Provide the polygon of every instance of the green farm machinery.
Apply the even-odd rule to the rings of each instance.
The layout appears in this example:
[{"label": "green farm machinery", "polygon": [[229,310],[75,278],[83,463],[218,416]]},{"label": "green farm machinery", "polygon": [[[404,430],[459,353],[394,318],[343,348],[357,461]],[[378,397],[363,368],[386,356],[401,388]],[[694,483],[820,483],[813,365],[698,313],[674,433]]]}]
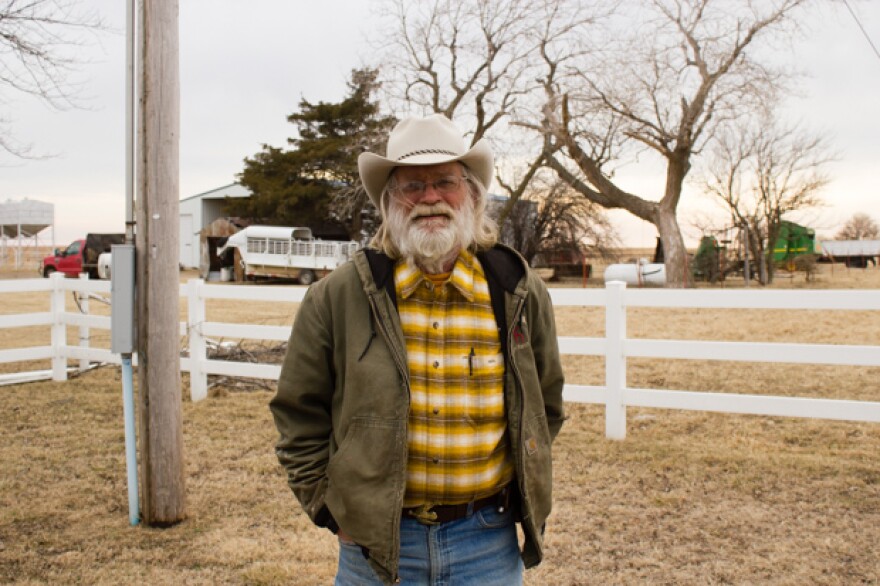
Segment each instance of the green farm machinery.
[{"label": "green farm machinery", "polygon": [[783,220],[780,224],[780,230],[773,249],[773,260],[778,264],[783,264],[787,265],[793,263],[796,257],[804,255],[817,253],[814,230],[795,223]]},{"label": "green farm machinery", "polygon": [[[735,228],[727,231],[729,239],[720,240],[712,235],[704,235],[692,260],[691,267],[695,279],[713,282],[725,279],[729,274],[742,274],[745,264],[741,239],[743,234],[731,234]],[[783,220],[780,224],[778,235],[772,249],[772,260],[774,264],[789,271],[798,270],[810,263],[801,262],[816,258],[817,250],[814,230],[789,221]],[[754,258],[749,255],[749,273],[757,277],[757,266]]]}]

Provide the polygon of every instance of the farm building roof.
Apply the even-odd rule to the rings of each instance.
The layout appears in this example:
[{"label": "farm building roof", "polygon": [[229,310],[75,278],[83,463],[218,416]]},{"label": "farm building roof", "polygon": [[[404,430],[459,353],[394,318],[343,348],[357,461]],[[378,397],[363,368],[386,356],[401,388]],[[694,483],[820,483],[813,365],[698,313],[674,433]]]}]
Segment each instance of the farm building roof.
[{"label": "farm building roof", "polygon": [[827,256],[843,257],[848,256],[876,256],[880,255],[880,240],[838,240],[834,241],[820,241],[819,245],[822,253]]}]

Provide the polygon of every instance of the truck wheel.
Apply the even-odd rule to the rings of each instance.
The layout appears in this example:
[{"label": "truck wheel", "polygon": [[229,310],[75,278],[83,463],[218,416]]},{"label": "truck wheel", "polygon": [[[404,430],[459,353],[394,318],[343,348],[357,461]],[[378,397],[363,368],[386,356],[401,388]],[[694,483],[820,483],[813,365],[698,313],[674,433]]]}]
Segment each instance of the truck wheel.
[{"label": "truck wheel", "polygon": [[55,268],[51,266],[48,266],[44,268],[43,272],[43,276],[46,278],[50,277],[51,275],[52,274],[56,272]]},{"label": "truck wheel", "polygon": [[307,286],[311,284],[315,281],[315,275],[313,271],[309,270],[301,271],[298,279],[300,284]]}]

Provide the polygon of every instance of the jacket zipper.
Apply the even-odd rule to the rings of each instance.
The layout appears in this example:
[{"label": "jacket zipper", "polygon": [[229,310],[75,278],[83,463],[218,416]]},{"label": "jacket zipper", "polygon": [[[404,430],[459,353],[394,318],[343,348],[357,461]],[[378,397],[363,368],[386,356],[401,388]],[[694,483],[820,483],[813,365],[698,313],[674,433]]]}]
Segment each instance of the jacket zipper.
[{"label": "jacket zipper", "polygon": [[[385,315],[379,311],[378,302],[372,293],[368,297],[374,313],[379,324],[379,328],[383,336],[401,375],[407,392],[407,416],[404,421],[403,454],[403,480],[398,496],[398,506],[395,510],[392,527],[392,531],[397,534],[398,550],[400,541],[399,530],[402,513],[402,505],[406,482],[406,464],[408,457],[407,433],[410,398],[410,383],[405,361],[400,355],[389,330],[390,325],[386,323]],[[399,571],[391,577],[396,583],[400,581]]]},{"label": "jacket zipper", "polygon": [[[520,488],[521,502],[520,504],[523,509],[528,509],[527,513],[529,526],[534,524],[529,497],[526,491],[525,466],[525,461],[524,450],[522,445],[525,423],[524,418],[525,412],[522,379],[515,360],[514,361],[511,341],[512,335],[517,323],[521,322],[522,314],[525,302],[525,298],[520,298],[514,317],[514,325],[510,330],[508,334],[508,339],[511,358],[511,363],[516,381],[520,400],[519,445],[517,446],[520,469],[523,473],[521,476]],[[523,510],[523,530],[527,532],[525,520],[527,511]],[[540,531],[540,527],[534,527],[535,531]]]},{"label": "jacket zipper", "polygon": [[520,493],[522,496],[522,505],[525,506],[528,501],[525,488],[526,485],[524,476],[525,464],[522,445],[524,430],[524,417],[525,413],[524,398],[522,391],[522,379],[514,356],[513,333],[518,324],[521,320],[525,299],[520,297],[517,306],[512,324],[508,330],[508,351],[510,355],[510,362],[513,370],[516,387],[516,391],[519,399],[519,417],[518,444],[516,448],[517,458],[519,461],[519,470],[524,473],[520,475]]},{"label": "jacket zipper", "polygon": [[409,395],[410,382],[408,376],[408,370],[406,366],[405,361],[400,355],[386,324],[384,315],[379,311],[378,304],[374,296],[376,294],[370,294],[369,299],[380,328],[397,366],[406,384],[407,392]]}]

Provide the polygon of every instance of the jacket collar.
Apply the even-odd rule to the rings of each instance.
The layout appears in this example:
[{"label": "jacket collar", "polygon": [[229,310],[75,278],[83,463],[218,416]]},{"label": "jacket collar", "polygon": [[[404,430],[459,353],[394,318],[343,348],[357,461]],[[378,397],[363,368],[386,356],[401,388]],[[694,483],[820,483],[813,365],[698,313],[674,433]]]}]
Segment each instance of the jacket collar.
[{"label": "jacket collar", "polygon": [[526,272],[526,264],[523,258],[511,248],[497,243],[493,248],[476,253],[478,258],[486,273],[487,279],[490,283],[494,281],[509,293],[514,293]]},{"label": "jacket collar", "polygon": [[[514,293],[526,270],[525,260],[512,249],[504,245],[498,244],[491,249],[478,252],[477,256],[486,274],[488,282],[494,282],[509,293]],[[370,248],[363,249],[366,256],[374,282],[379,289],[385,288],[391,297],[395,299],[393,278],[395,261],[380,251]]]},{"label": "jacket collar", "polygon": [[[505,291],[510,294],[517,294],[517,289],[525,274],[527,265],[524,259],[512,249],[504,245],[496,244],[492,249],[477,252],[476,256],[483,268],[489,288],[491,302],[501,344],[502,354],[508,356],[507,319],[505,308]],[[397,308],[397,299],[393,275],[394,271],[395,261],[379,251],[367,248],[363,250],[376,287],[385,290],[393,305]]]}]

